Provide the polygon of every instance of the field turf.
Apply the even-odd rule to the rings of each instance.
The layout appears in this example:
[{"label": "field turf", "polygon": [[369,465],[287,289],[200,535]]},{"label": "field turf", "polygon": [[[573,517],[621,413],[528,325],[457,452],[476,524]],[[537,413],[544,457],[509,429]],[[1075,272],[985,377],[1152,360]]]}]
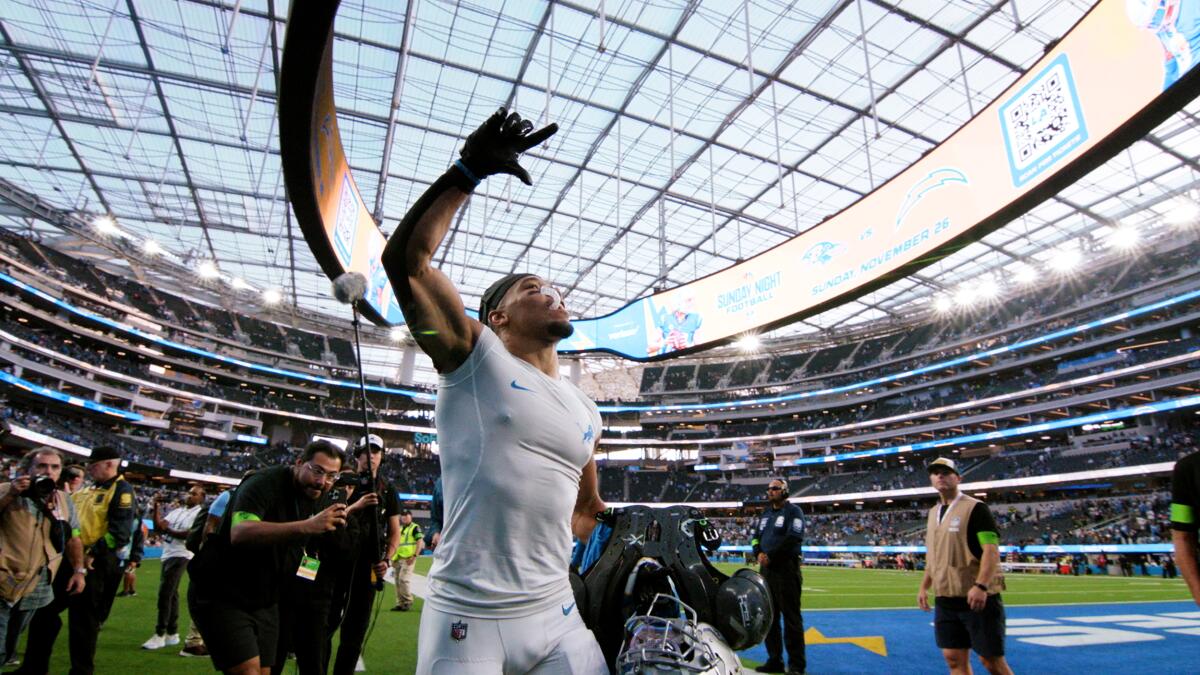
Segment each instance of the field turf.
[{"label": "field turf", "polygon": [[[180,658],[178,647],[149,652],[139,647],[152,634],[155,622],[157,589],[160,566],[157,560],[148,560],[138,575],[138,596],[117,599],[111,616],[100,635],[96,663],[98,673],[213,673],[209,660]],[[1005,601],[1008,606],[1184,600],[1189,596],[1183,581],[1145,577],[1072,577],[1022,574],[1009,575]],[[805,611],[876,608],[914,608],[920,572],[844,569],[805,566],[803,602]],[[395,598],[390,585],[380,597],[378,617],[364,656],[368,672],[406,674],[414,671],[416,638],[421,601],[408,613],[389,612]],[[69,669],[65,626],[52,660],[52,673],[66,673]],[[179,630],[184,634],[189,621],[184,603]],[[426,573],[431,559],[425,557],[418,562],[418,573]],[[739,566],[722,564],[723,571],[731,572]],[[860,617],[868,622],[871,615],[867,610]],[[295,673],[294,664],[289,664],[288,673]]]}]

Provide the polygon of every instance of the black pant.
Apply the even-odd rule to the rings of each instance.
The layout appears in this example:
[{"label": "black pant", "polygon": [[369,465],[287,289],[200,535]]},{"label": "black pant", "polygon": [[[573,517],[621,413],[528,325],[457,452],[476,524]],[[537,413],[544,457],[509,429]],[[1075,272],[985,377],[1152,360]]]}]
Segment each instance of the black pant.
[{"label": "black pant", "polygon": [[[769,662],[783,663],[783,647],[785,641],[789,668],[802,672],[806,670],[806,662],[803,619],[801,613],[801,597],[802,577],[798,560],[794,558],[775,560],[761,570],[770,590],[774,609],[771,626],[765,640]],[[781,631],[780,620],[782,614],[783,626]]]},{"label": "black pant", "polygon": [[333,675],[353,675],[371,619],[371,609],[378,593],[372,583],[371,562],[363,562],[361,557],[354,565],[350,576],[346,609],[342,620],[340,639],[333,670]]},{"label": "black pant", "polygon": [[160,583],[157,600],[157,619],[155,631],[157,635],[173,635],[178,633],[178,622],[180,601],[178,592],[179,584],[188,564],[188,557],[174,557],[163,560]]},{"label": "black pant", "polygon": [[43,675],[49,672],[49,664],[54,645],[62,626],[60,615],[64,608],[68,611],[69,645],[71,664],[70,675],[91,675],[95,669],[94,660],[101,616],[107,613],[104,606],[106,593],[121,584],[122,568],[114,553],[102,553],[96,557],[88,574],[84,591],[74,596],[67,595],[65,587],[73,571],[69,565],[62,565],[54,581],[55,598],[51,604],[37,611],[30,624],[28,639],[22,665],[17,672],[33,675]]}]

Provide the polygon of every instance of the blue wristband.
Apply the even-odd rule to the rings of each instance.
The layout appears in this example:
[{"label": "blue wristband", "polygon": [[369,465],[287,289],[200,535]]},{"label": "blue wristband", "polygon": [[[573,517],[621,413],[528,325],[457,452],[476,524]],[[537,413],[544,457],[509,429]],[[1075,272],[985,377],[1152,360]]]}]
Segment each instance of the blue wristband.
[{"label": "blue wristband", "polygon": [[474,186],[477,186],[481,182],[479,178],[475,176],[473,172],[459,159],[454,162],[453,166],[460,170],[466,178],[471,181]]}]

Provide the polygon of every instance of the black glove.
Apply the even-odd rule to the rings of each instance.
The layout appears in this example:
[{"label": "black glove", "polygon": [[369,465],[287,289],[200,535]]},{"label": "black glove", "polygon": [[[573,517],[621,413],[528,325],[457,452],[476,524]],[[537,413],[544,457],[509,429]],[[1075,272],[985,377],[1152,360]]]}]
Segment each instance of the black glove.
[{"label": "black glove", "polygon": [[522,119],[517,112],[509,113],[503,106],[469,136],[460,152],[461,159],[455,164],[467,177],[476,183],[491,175],[502,173],[515,176],[527,185],[532,185],[532,180],[527,171],[518,164],[517,159],[520,154],[542,143],[559,130],[556,124],[551,124],[534,133],[532,122]]}]

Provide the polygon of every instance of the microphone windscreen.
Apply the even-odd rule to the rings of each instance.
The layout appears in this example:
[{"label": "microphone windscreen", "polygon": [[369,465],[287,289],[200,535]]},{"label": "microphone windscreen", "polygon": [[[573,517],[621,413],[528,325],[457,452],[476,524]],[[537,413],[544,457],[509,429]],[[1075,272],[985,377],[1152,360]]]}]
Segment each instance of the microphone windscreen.
[{"label": "microphone windscreen", "polygon": [[347,272],[334,279],[332,285],[334,297],[343,304],[350,304],[364,298],[367,288],[366,276],[357,272]]}]

